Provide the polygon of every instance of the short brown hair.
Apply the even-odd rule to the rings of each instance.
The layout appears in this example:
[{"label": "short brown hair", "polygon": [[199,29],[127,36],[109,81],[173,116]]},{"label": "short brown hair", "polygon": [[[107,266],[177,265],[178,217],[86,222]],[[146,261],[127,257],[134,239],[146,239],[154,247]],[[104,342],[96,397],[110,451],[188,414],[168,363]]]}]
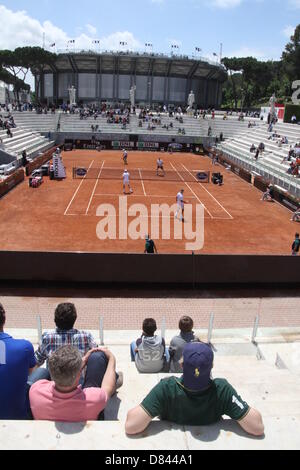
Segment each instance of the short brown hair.
[{"label": "short brown hair", "polygon": [[194,323],[191,317],[187,316],[184,316],[180,319],[179,324],[179,330],[180,328],[181,332],[186,333],[191,332],[194,326]]},{"label": "short brown hair", "polygon": [[147,336],[153,336],[157,329],[157,325],[155,320],[151,318],[147,318],[149,319],[145,319],[143,323],[143,331],[146,335]]},{"label": "short brown hair", "polygon": [[62,330],[68,330],[72,329],[74,325],[77,318],[77,314],[75,306],[73,303],[63,303],[58,305],[55,311],[55,318],[54,320],[57,327],[58,328]]},{"label": "short brown hair", "polygon": [[77,377],[81,369],[82,365],[82,357],[78,349],[72,346],[65,346],[58,349],[55,353],[51,355],[48,365],[51,378],[55,383],[57,385],[63,387],[70,387],[74,384]]},{"label": "short brown hair", "polygon": [[0,327],[4,327],[3,326],[5,322],[5,311],[3,306],[0,302]]}]

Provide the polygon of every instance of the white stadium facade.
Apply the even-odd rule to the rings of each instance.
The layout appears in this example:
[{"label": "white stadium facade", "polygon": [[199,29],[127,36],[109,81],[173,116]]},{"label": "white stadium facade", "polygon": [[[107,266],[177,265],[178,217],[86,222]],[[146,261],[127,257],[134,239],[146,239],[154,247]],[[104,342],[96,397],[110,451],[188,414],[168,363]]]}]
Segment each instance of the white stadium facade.
[{"label": "white stadium facade", "polygon": [[106,52],[102,53],[88,52],[73,52],[67,51],[59,54],[55,64],[47,69],[41,78],[39,94],[42,102],[58,104],[67,103],[69,98],[68,88],[73,85],[76,90],[76,102],[80,104],[107,102],[114,103],[129,103],[129,91],[132,86],[136,86],[136,105],[186,105],[189,93],[193,91],[195,95],[195,103],[199,108],[220,107],[222,99],[222,84],[228,76],[222,64],[203,58],[193,58],[186,56],[125,52]]}]

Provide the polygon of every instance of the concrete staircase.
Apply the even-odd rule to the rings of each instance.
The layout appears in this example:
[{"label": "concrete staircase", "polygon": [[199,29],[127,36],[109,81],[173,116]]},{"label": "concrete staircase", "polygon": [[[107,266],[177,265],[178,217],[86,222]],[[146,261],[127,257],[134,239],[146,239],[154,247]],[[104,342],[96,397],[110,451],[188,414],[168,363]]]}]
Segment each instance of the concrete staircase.
[{"label": "concrete staircase", "polygon": [[[288,162],[283,161],[288,154],[291,145],[294,145],[300,141],[300,128],[295,125],[277,123],[272,130],[282,137],[286,135],[289,143],[279,147],[276,142],[268,139],[272,134],[268,132],[268,124],[263,124],[258,127],[252,128],[221,143],[217,146],[221,150],[235,161],[248,169],[257,173],[298,197],[300,196],[300,179],[287,173],[289,166]],[[256,162],[253,152],[252,154],[249,149],[253,143],[257,147],[262,141],[265,145],[265,150]]]},{"label": "concrete staircase", "polygon": [[39,133],[31,130],[27,128],[19,127],[15,128],[11,130],[13,137],[11,138],[7,137],[6,131],[0,131],[0,137],[2,138],[3,146],[4,151],[20,160],[22,152],[26,150],[29,159],[33,159],[41,153],[45,151],[54,146],[55,142],[50,140]]}]

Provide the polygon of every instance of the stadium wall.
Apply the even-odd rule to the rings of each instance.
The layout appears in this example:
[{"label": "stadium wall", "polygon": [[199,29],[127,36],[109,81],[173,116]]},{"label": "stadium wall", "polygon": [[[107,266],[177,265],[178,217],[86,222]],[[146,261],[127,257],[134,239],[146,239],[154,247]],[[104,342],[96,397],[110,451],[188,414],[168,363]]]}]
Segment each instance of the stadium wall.
[{"label": "stadium wall", "polygon": [[[0,281],[18,282],[93,283],[108,285],[116,284],[147,285],[197,286],[206,285],[243,285],[248,284],[263,285],[282,285],[291,286],[300,284],[299,260],[295,257],[289,256],[213,255],[195,255],[191,254],[177,255],[159,255],[149,256],[141,254],[108,254],[92,253],[0,252]],[[125,278],[123,272],[120,266],[127,266]]]},{"label": "stadium wall", "polygon": [[[130,103],[129,93],[131,80],[130,75],[120,75],[118,80],[119,84],[117,89],[114,88],[115,81],[112,74],[103,74],[96,81],[96,74],[86,73],[78,73],[78,77],[74,81],[73,74],[63,73],[57,73],[54,81],[54,74],[45,74],[43,78],[43,92],[41,96],[41,100],[60,103],[67,103],[69,99],[68,89],[72,83],[78,83],[77,98],[77,103],[96,103],[104,101],[111,102]],[[135,82],[137,87],[136,96],[136,100],[137,104],[146,105],[151,104],[170,104],[187,106],[187,95],[186,91],[188,84],[188,78],[170,77],[169,86],[165,85],[167,77],[153,77],[153,86],[148,86],[148,76],[137,76]],[[192,82],[191,87],[195,94],[197,106],[205,108],[210,107],[220,108],[221,102],[221,96],[219,82],[216,80],[194,79]],[[100,88],[95,84],[99,81],[101,85]]]},{"label": "stadium wall", "polygon": [[38,69],[34,74],[41,79],[40,90],[36,90],[40,97],[41,101],[59,104],[68,103],[69,97],[68,89],[73,85],[76,90],[76,103],[98,103],[102,102],[123,103],[130,104],[129,92],[132,86],[136,85],[136,105],[172,104],[186,106],[189,94],[193,90],[195,97],[195,104],[199,107],[220,107],[222,97],[222,83],[227,79],[227,73],[222,65],[204,58],[191,58],[187,56],[169,56],[162,54],[107,53],[97,54],[83,51],[79,53],[67,51],[58,55],[55,64],[45,69],[40,78]]}]

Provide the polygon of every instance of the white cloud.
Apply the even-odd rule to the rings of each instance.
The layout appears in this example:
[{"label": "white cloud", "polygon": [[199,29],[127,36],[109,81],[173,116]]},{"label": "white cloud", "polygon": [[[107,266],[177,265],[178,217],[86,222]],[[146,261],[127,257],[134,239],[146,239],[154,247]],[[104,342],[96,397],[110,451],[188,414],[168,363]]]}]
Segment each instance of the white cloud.
[{"label": "white cloud", "polygon": [[300,0],[289,0],[289,2],[290,6],[297,9],[300,8]]},{"label": "white cloud", "polygon": [[258,59],[259,60],[269,60],[273,59],[273,57],[269,57],[271,56],[265,52],[261,50],[255,49],[250,48],[245,46],[246,47],[241,47],[240,49],[233,51],[229,54],[225,54],[227,58],[228,57],[238,57],[236,58],[245,57],[253,57]]},{"label": "white cloud", "polygon": [[[0,49],[15,49],[16,47],[31,46],[42,46],[43,42],[43,33],[45,33],[45,44],[48,49],[51,43],[56,43],[56,49],[66,49],[69,39],[75,39],[75,49],[94,49],[92,42],[98,30],[91,24],[86,25],[87,34],[78,30],[74,32],[74,36],[70,37],[65,31],[55,25],[50,21],[46,21],[42,23],[28,15],[27,11],[13,11],[8,9],[4,6],[0,4]],[[117,32],[105,37],[99,37],[101,44],[101,49],[115,50],[120,48],[120,41],[127,43],[126,49],[141,49],[142,45],[134,36],[131,32],[124,31],[122,32]]]},{"label": "white cloud", "polygon": [[86,28],[89,34],[91,34],[93,36],[97,34],[97,28],[90,24],[88,24],[87,23]]},{"label": "white cloud", "polygon": [[287,37],[288,38],[290,38],[293,34],[294,36],[295,28],[296,27],[289,25],[287,26],[281,31],[283,35]]},{"label": "white cloud", "polygon": [[[42,23],[28,15],[27,11],[13,11],[0,4],[0,49],[8,49],[13,50],[18,47],[31,46],[43,46],[43,35],[45,32],[45,48],[49,49],[50,44],[56,43],[56,50],[66,49],[69,39],[75,39],[75,49],[83,49],[90,50],[95,48],[92,41],[97,33],[97,28],[90,24],[85,25],[87,33],[82,32],[81,28],[76,30],[74,36],[70,37],[67,33],[60,28],[56,26],[50,21],[46,21]],[[120,50],[120,42],[126,42],[125,50],[137,50],[142,49],[143,45],[137,40],[131,32],[125,31],[121,32],[115,32],[108,36],[100,38],[101,50]],[[33,78],[29,72],[26,82],[33,86]]]},{"label": "white cloud", "polygon": [[[206,3],[207,6],[212,6],[216,8],[227,9],[236,7],[240,5],[244,0],[193,0],[193,3],[197,6],[199,6]],[[151,2],[152,3],[161,4],[166,2],[168,0],[150,0]],[[263,0],[255,0],[258,1],[265,1]]]},{"label": "white cloud", "polygon": [[223,9],[233,8],[239,6],[242,2],[244,0],[212,0],[210,3],[212,6]]}]

